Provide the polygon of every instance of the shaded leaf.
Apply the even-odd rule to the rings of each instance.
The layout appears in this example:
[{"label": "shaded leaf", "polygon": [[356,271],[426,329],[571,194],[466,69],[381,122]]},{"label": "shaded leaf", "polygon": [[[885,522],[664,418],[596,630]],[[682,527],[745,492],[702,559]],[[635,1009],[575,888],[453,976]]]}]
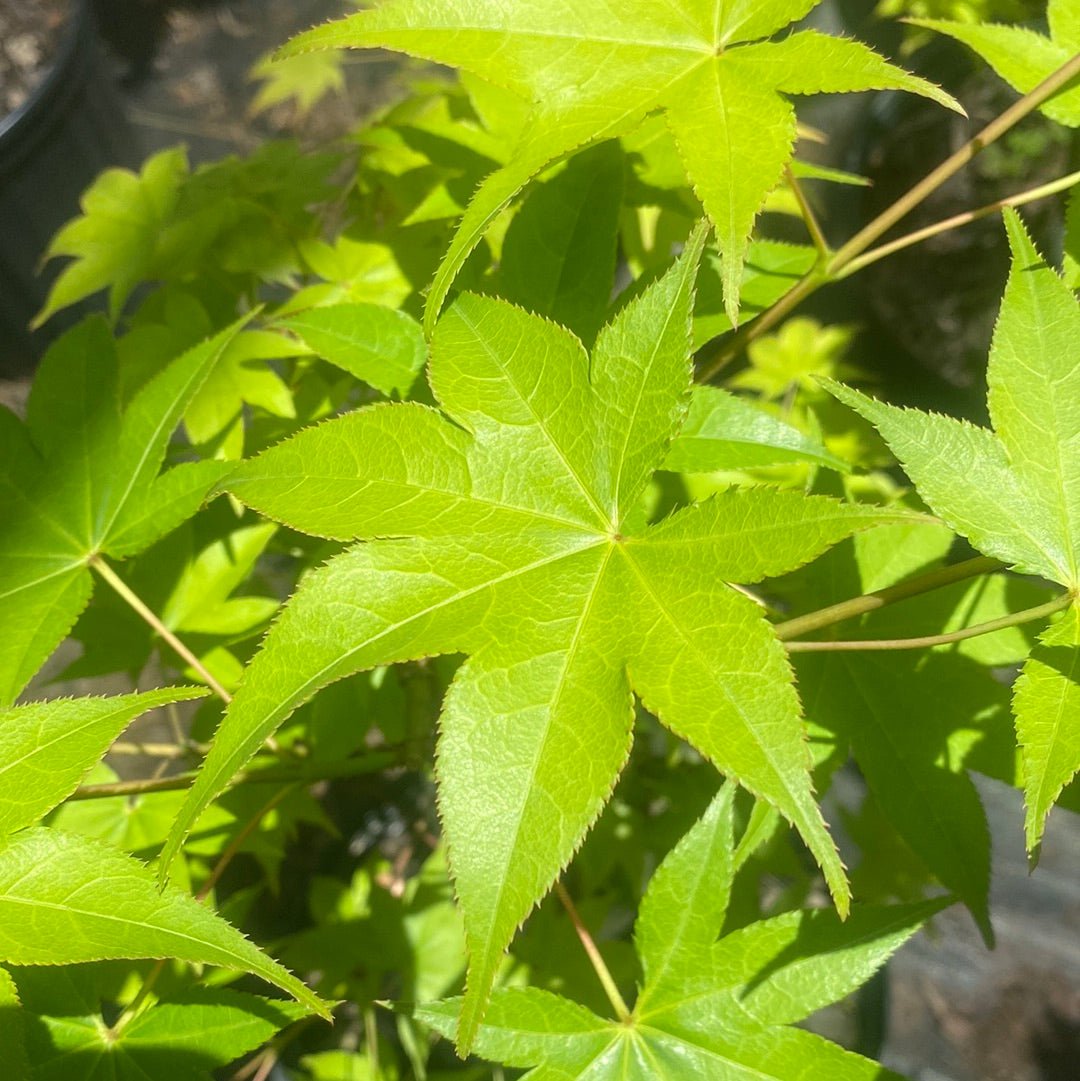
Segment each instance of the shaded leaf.
[{"label": "shaded leaf", "polygon": [[98,842],[50,829],[34,828],[13,835],[0,844],[0,961],[21,965],[51,965],[120,958],[165,957],[251,972],[288,992],[308,1009],[328,1018],[328,1007],[295,977],[273,961],[217,915],[172,885],[159,892],[152,871],[135,859]]}]

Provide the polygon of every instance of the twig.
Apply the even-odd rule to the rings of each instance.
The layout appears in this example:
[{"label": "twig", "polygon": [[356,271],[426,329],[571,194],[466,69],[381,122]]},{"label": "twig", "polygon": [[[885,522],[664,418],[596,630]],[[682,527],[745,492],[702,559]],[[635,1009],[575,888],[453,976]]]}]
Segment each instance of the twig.
[{"label": "twig", "polygon": [[790,652],[834,652],[899,650],[918,649],[954,643],[1032,621],[1043,619],[1069,606],[1076,599],[1071,592],[1067,592],[1044,604],[954,632],[903,639],[891,639],[848,641],[833,640],[789,641],[786,648]]},{"label": "twig", "polygon": [[[274,767],[238,773],[229,783],[229,787],[245,784],[274,783],[290,784],[295,783],[308,784],[376,772],[401,764],[402,747],[395,745],[378,752],[339,761],[305,765]],[[145,794],[186,789],[193,783],[198,775],[194,770],[161,778],[137,779],[81,786],[68,799],[74,801]]]},{"label": "twig", "polygon": [[996,201],[974,210],[966,211],[920,229],[875,248],[852,260],[833,279],[839,281],[887,256],[934,236],[971,223],[996,213],[1004,208],[1021,206],[1064,191],[1080,183],[1080,170],[1059,179]]},{"label": "twig", "polygon": [[955,582],[1005,569],[1001,561],[981,556],[966,561],[939,568],[889,587],[853,598],[775,625],[774,630],[783,642],[805,634],[864,614],[904,599],[944,587]]},{"label": "twig", "polygon": [[714,357],[702,365],[697,376],[699,382],[708,382],[748,345],[776,325],[823,284],[837,280],[845,268],[929,195],[963,168],[983,150],[1005,134],[1080,74],[1080,54],[1077,54],[1031,91],[1024,95],[912,188],[882,212],[836,251],[824,267],[815,267],[775,304],[727,338]]},{"label": "twig", "polygon": [[799,206],[802,217],[811,238],[821,260],[825,261],[829,258],[831,251],[819,221],[802,187],[790,166],[786,166],[785,171],[786,180]]}]

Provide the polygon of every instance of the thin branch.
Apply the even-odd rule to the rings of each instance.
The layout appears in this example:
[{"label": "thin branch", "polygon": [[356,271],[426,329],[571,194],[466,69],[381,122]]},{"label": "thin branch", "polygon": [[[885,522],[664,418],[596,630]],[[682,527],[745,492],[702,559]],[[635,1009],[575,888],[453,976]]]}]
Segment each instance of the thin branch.
[{"label": "thin branch", "polygon": [[789,165],[785,169],[785,178],[798,204],[805,225],[821,260],[825,261],[831,256],[831,250],[816,214],[796,176]]},{"label": "thin branch", "polygon": [[864,614],[904,599],[941,588],[955,582],[1004,569],[1004,564],[989,557],[981,556],[966,561],[939,568],[889,587],[853,598],[775,625],[774,630],[783,642],[805,634]]},{"label": "thin branch", "polygon": [[[306,784],[361,775],[400,765],[403,746],[389,745],[376,752],[335,762],[316,763],[258,769],[239,773],[229,783],[229,787],[245,784],[273,783],[278,784],[302,783]],[[74,801],[146,794],[156,792],[181,790],[190,787],[198,775],[195,770],[166,777],[130,780],[81,786],[67,799]]]},{"label": "thin branch", "polygon": [[120,596],[199,676],[215,694],[219,698],[227,704],[231,702],[231,695],[215,678],[188,648],[130,588],[99,555],[95,555],[88,563]]},{"label": "thin branch", "polygon": [[1044,619],[1070,605],[1075,599],[1073,592],[1066,592],[1047,603],[958,631],[914,638],[849,641],[834,640],[789,642],[786,647],[789,652],[834,652],[900,650],[919,649],[958,642],[1026,623]]},{"label": "thin branch", "polygon": [[1009,207],[1018,207],[1050,196],[1066,190],[1080,183],[1080,170],[1059,179],[996,201],[974,210],[963,212],[905,235],[871,250],[850,261],[841,272],[835,275],[834,280],[841,280],[889,255],[937,235],[969,224]]},{"label": "thin branch", "polygon": [[698,382],[708,382],[748,345],[776,325],[821,286],[838,278],[845,268],[929,195],[963,168],[983,150],[1005,134],[1080,74],[1080,54],[1077,54],[1031,91],[1024,95],[905,194],[887,208],[835,252],[825,267],[815,267],[776,303],[727,338],[714,357],[702,364],[697,376]]},{"label": "thin branch", "polygon": [[556,893],[567,912],[589,959],[619,1020],[626,1021],[631,1017],[631,1013],[624,1000],[591,935],[583,923],[569,894],[560,881],[555,884]]},{"label": "thin branch", "polygon": [[1029,92],[1021,97],[940,165],[869,223],[837,251],[827,269],[834,275],[865,250],[927,197],[967,165],[983,150],[1000,138],[1062,89],[1080,74],[1080,53],[1078,53]]},{"label": "thin branch", "polygon": [[110,746],[109,754],[136,755],[168,759],[181,759],[196,755],[205,755],[205,748],[201,749],[191,744],[182,745],[163,743],[148,743],[133,741],[117,741]]}]

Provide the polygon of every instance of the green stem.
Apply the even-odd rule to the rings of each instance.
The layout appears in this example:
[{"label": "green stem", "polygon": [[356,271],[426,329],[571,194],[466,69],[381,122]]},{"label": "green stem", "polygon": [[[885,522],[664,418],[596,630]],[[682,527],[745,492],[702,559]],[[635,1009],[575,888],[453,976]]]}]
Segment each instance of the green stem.
[{"label": "green stem", "polygon": [[123,1030],[142,1010],[163,970],[166,963],[165,959],[159,959],[148,973],[134,999],[123,1011],[118,1019],[107,1031],[106,1038],[108,1043],[115,1041]]},{"label": "green stem", "polygon": [[591,935],[583,923],[569,894],[560,881],[555,884],[556,893],[568,914],[586,953],[613,1008],[618,1019],[624,1022],[630,1019],[631,1013],[624,1000]]},{"label": "green stem", "polygon": [[903,218],[929,195],[954,176],[987,147],[1000,138],[1057,93],[1080,74],[1080,53],[1078,53],[1029,92],[1021,97],[940,165],[869,223],[836,252],[828,268],[829,275],[837,273]]},{"label": "green stem", "polygon": [[243,844],[254,832],[265,817],[272,810],[297,788],[296,783],[282,787],[260,808],[234,837],[222,852],[196,896],[197,900],[201,902],[206,900],[233,859],[239,852]]},{"label": "green stem", "polygon": [[701,367],[697,377],[699,382],[708,382],[748,345],[776,325],[822,285],[837,279],[847,266],[933,192],[968,164],[983,150],[1005,134],[1080,74],[1080,54],[1077,54],[1035,88],[1020,98],[957,151],[869,223],[834,253],[830,261],[823,267],[815,267],[775,304],[729,337],[716,354]]},{"label": "green stem", "polygon": [[825,261],[829,259],[831,251],[819,221],[800,183],[789,166],[785,168],[786,180],[794,195],[799,207],[804,222],[821,261]]},{"label": "green stem", "polygon": [[813,631],[854,618],[901,600],[940,588],[965,579],[1001,570],[1004,566],[999,560],[981,556],[963,562],[939,568],[889,587],[853,598],[775,625],[774,630],[783,642]]},{"label": "green stem", "polygon": [[[261,769],[239,773],[229,782],[229,786],[264,783],[287,784],[294,783],[307,784],[377,772],[401,764],[401,748],[393,747],[360,757],[345,759],[341,761]],[[160,778],[130,780],[82,786],[67,798],[72,801],[135,795],[186,789],[195,781],[198,773],[193,771]]]},{"label": "green stem", "polygon": [[1069,189],[1080,182],[1080,170],[1069,175],[970,211],[961,213],[905,235],[871,250],[851,260],[833,279],[839,281],[889,255],[944,232],[969,224],[1009,207],[1018,207],[1050,196]]},{"label": "green stem", "polygon": [[231,695],[214,677],[194,654],[126,584],[98,554],[90,559],[89,564],[114,590],[199,676],[215,694],[219,698],[226,704],[231,703]]},{"label": "green stem", "polygon": [[1047,603],[974,626],[953,632],[912,638],[850,641],[833,640],[788,642],[787,646],[788,652],[830,652],[899,650],[918,649],[953,643],[988,634],[1003,629],[1046,618],[1070,605],[1075,598],[1073,592],[1066,592]]}]

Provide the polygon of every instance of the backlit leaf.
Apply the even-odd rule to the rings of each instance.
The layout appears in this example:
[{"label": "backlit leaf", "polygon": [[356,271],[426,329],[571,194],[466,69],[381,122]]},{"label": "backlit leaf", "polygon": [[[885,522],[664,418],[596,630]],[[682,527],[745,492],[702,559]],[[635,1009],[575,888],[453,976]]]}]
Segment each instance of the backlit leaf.
[{"label": "backlit leaf", "polygon": [[918,93],[958,108],[941,90],[891,65],[857,42],[804,31],[777,42],[764,41],[817,5],[812,1],[769,0],[745,11],[722,0],[684,0],[660,6],[648,0],[628,0],[615,8],[601,0],[519,0],[510,10],[498,0],[451,4],[440,0],[389,0],[372,9],[299,35],[283,51],[284,56],[327,47],[385,47],[465,70],[517,93],[534,104],[509,163],[490,175],[477,189],[431,290],[425,325],[430,332],[454,278],[496,214],[547,165],[584,146],[632,131],[652,112],[662,110],[676,140],[688,177],[718,233],[728,316],[737,323],[739,281],[754,218],[790,159],[795,130],[794,109],[783,94],[895,88]]},{"label": "backlit leaf", "polygon": [[784,652],[758,606],[727,584],[788,572],[853,532],[884,519],[880,510],[765,489],[725,494],[650,528],[641,521],[639,502],[688,406],[690,379],[689,336],[693,281],[704,238],[700,229],[677,264],[600,331],[591,359],[573,335],[501,301],[465,295],[446,313],[433,340],[429,382],[445,413],[414,404],[374,406],[306,431],[241,467],[232,489],[243,501],[291,525],[327,537],[364,540],[307,577],[273,628],[229,711],[162,858],[167,868],[194,819],[286,717],[324,685],[367,667],[442,653],[467,653],[444,702],[438,756],[441,815],[469,943],[470,967],[462,1045],[470,1043],[504,950],[519,924],[565,866],[607,800],[629,751],[635,689],[649,708],[726,773],[794,820],[822,867],[841,908],[848,902],[842,868],[813,799],[799,705]]}]

